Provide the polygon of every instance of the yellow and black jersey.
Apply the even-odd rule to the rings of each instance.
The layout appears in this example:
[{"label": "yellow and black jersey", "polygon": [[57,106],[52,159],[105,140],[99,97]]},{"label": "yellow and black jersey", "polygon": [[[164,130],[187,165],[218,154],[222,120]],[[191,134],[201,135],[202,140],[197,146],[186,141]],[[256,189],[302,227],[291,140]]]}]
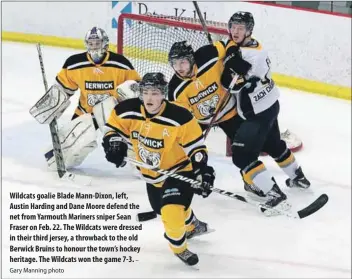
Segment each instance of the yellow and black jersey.
[{"label": "yellow and black jersey", "polygon": [[181,105],[191,111],[200,124],[209,124],[213,115],[218,110],[223,98],[227,101],[222,106],[216,120],[217,123],[227,120],[236,115],[235,102],[233,98],[222,86],[220,81],[223,68],[223,60],[226,54],[226,49],[234,43],[230,41],[226,44],[222,41],[218,41],[211,45],[207,45],[200,48],[195,52],[195,75],[191,78],[183,78],[176,74],[174,74],[169,83],[168,92],[168,99]]},{"label": "yellow and black jersey", "polygon": [[127,80],[134,80],[139,81],[140,77],[128,59],[121,55],[108,51],[104,59],[101,64],[95,64],[91,59],[87,52],[82,53],[70,56],[66,61],[63,67],[56,77],[56,81],[62,86],[67,94],[73,95],[76,90],[80,89],[79,105],[75,112],[76,114],[81,115],[84,113],[91,113],[93,106],[110,96],[117,97],[116,87]]},{"label": "yellow and black jersey", "polygon": [[[202,150],[207,151],[201,129],[197,121],[189,111],[182,107],[171,103],[165,100],[159,113],[149,118],[142,103],[138,98],[126,100],[117,105],[111,114],[106,124],[106,131],[105,136],[116,133],[122,137],[132,146],[138,160],[145,163],[162,169],[184,171],[192,170],[192,164],[189,158],[196,152]],[[161,187],[167,176],[163,175],[151,170],[140,168],[141,173],[147,183],[153,184],[157,187]]]}]

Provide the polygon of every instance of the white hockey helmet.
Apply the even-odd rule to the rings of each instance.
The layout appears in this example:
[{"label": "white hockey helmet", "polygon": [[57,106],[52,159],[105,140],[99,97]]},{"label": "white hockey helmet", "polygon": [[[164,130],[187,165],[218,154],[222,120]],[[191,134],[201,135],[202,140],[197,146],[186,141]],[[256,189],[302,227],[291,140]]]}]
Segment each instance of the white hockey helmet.
[{"label": "white hockey helmet", "polygon": [[103,29],[96,27],[94,27],[88,31],[85,37],[85,44],[87,51],[95,63],[99,63],[102,59],[102,58],[107,51],[109,46],[109,39],[106,33]]}]

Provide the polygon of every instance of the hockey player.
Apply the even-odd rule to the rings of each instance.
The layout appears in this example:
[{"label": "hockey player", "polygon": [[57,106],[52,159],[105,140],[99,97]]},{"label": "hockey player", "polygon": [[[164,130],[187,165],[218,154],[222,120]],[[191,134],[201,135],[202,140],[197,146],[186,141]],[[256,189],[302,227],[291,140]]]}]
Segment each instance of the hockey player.
[{"label": "hockey player", "polygon": [[201,129],[196,120],[189,111],[182,107],[171,103],[165,99],[168,84],[162,73],[146,73],[140,83],[140,98],[129,99],[117,105],[112,112],[106,124],[106,131],[103,141],[103,145],[107,160],[119,167],[124,166],[124,159],[127,155],[128,144],[132,146],[136,155],[136,159],[146,164],[163,169],[172,170],[184,176],[201,180],[203,185],[198,189],[191,188],[187,182],[163,175],[149,169],[140,168],[140,172],[147,184],[147,191],[150,203],[155,212],[161,215],[165,230],[165,236],[173,253],[184,262],[189,265],[195,265],[198,261],[198,256],[187,249],[187,238],[202,234],[208,231],[207,224],[198,220],[190,207],[192,199],[194,193],[207,197],[211,192],[215,177],[214,169],[206,164],[208,156]]},{"label": "hockey player", "polygon": [[[195,53],[191,46],[185,41],[173,43],[168,55],[169,63],[175,72],[170,81],[168,91],[168,99],[181,105],[190,110],[198,121],[203,131],[206,131],[216,111],[220,110],[214,123],[220,127],[231,140],[235,132],[241,121],[241,117],[236,117],[235,100],[221,85],[220,79],[223,68],[223,58],[225,58],[226,50],[227,45],[220,41],[213,44],[206,45],[200,48]],[[226,100],[221,107],[219,107],[222,99]],[[230,40],[228,44],[233,44]]]},{"label": "hockey player", "polygon": [[[59,118],[65,110],[70,105],[70,98],[79,88],[80,92],[79,101],[72,118],[71,122],[63,126],[59,131],[59,136],[61,141],[65,163],[67,169],[80,165],[85,158],[97,147],[96,138],[96,129],[103,128],[106,119],[117,102],[121,101],[127,98],[135,97],[132,93],[131,87],[136,85],[136,81],[140,80],[139,76],[128,59],[121,55],[112,52],[108,50],[109,44],[109,39],[106,33],[102,28],[94,27],[87,32],[84,40],[87,51],[82,53],[76,54],[69,57],[56,77],[56,82],[34,107],[30,113],[41,123],[50,123],[54,117]],[[44,154],[48,164],[51,169],[56,169],[55,157],[52,148]]]},{"label": "hockey player", "polygon": [[229,32],[229,40],[233,40],[240,47],[241,51],[235,46],[229,47],[226,54],[224,71],[222,77],[222,84],[226,89],[235,75],[239,75],[238,81],[231,93],[237,98],[237,109],[238,113],[244,121],[236,133],[232,144],[233,162],[241,171],[244,180],[246,184],[245,189],[261,197],[265,197],[266,205],[272,207],[279,206],[284,209],[290,206],[284,202],[287,198],[265,166],[258,158],[260,151],[264,151],[269,154],[289,177],[285,182],[288,187],[308,188],[311,184],[304,175],[294,156],[287,147],[285,141],[281,140],[277,117],[279,113],[279,90],[271,77],[271,65],[267,52],[257,40],[251,37],[254,26],[254,20],[252,14],[248,12],[237,12],[230,19],[228,24]]},{"label": "hockey player", "polygon": [[[223,68],[223,59],[226,53],[226,48],[231,45],[231,40],[225,43],[220,41],[216,42],[212,45],[205,45],[195,52],[193,51],[192,46],[185,41],[180,41],[173,44],[170,50],[168,57],[169,62],[175,73],[172,77],[169,86],[168,99],[182,105],[190,110],[198,120],[203,131],[207,130],[221,98],[227,98],[227,103],[221,107],[214,125],[218,125],[225,133],[228,139],[232,142],[233,136],[242,121],[240,117],[237,117],[234,101],[222,87],[220,80]],[[281,135],[282,138],[293,152],[300,150],[303,144],[297,136],[287,129]]]}]

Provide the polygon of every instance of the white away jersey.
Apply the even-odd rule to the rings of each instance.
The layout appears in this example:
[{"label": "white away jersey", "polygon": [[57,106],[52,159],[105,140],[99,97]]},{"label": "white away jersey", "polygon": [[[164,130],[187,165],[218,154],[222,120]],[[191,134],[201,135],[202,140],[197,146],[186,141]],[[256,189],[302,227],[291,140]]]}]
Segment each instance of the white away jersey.
[{"label": "white away jersey", "polygon": [[[232,91],[236,97],[238,114],[245,119],[243,108],[243,98],[249,98],[254,114],[257,114],[271,107],[279,98],[279,90],[272,79],[271,72],[271,63],[267,52],[258,41],[252,38],[251,42],[244,47],[241,46],[242,58],[251,64],[252,66],[248,73],[244,79],[240,77],[236,85],[236,90]],[[252,92],[252,93],[245,94],[249,97],[241,96],[240,90],[248,79],[253,76],[260,78]]]}]

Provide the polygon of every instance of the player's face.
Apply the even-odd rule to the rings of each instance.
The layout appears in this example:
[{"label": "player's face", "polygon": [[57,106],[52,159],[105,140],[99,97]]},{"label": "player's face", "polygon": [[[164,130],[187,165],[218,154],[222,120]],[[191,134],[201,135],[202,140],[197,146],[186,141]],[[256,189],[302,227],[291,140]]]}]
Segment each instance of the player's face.
[{"label": "player's face", "polygon": [[102,48],[102,40],[100,39],[91,39],[89,40],[88,41],[88,49],[94,51],[94,50],[98,50]]},{"label": "player's face", "polygon": [[176,59],[172,61],[172,66],[176,73],[182,77],[190,77],[192,71],[191,66],[191,65],[188,59],[184,58],[179,58],[181,59]]},{"label": "player's face", "polygon": [[231,28],[230,29],[231,36],[234,42],[235,41],[237,43],[241,43],[245,39],[246,33],[246,26],[243,24],[232,24]]},{"label": "player's face", "polygon": [[97,39],[97,40],[90,39],[89,41],[88,39],[87,45],[88,51],[91,57],[95,63],[100,62],[104,54],[102,48],[102,41],[101,39]]},{"label": "player's face", "polygon": [[143,102],[146,109],[148,113],[152,114],[156,114],[160,111],[161,105],[164,99],[164,96],[162,92],[158,88],[152,87],[143,88],[142,95]]}]

